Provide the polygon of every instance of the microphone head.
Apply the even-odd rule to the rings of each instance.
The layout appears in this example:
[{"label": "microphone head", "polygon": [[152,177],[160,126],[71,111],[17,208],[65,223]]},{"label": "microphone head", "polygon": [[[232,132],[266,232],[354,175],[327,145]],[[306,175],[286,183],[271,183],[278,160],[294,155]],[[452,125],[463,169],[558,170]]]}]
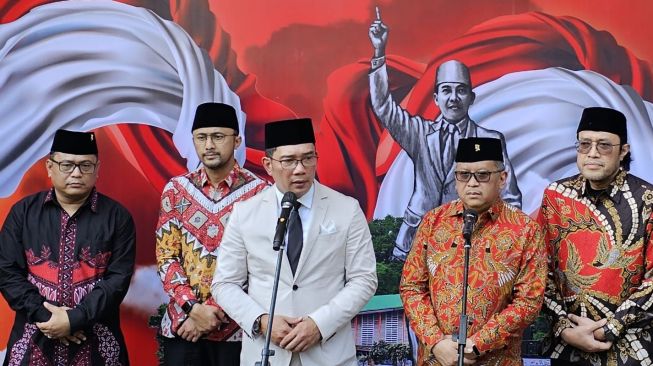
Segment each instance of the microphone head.
[{"label": "microphone head", "polygon": [[477,212],[475,210],[471,209],[465,209],[463,213],[463,216],[464,220],[469,220],[473,222],[474,222],[477,220],[478,216]]},{"label": "microphone head", "polygon": [[284,208],[288,208],[292,207],[295,203],[297,199],[296,195],[293,192],[289,191],[284,194],[284,195],[281,201],[281,207]]}]

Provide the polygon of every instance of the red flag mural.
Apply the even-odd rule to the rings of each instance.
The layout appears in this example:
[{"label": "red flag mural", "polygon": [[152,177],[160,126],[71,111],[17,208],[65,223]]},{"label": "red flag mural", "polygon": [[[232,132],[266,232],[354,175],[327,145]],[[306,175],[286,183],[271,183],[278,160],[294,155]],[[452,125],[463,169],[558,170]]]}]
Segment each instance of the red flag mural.
[{"label": "red flag mural", "polygon": [[[571,4],[565,1],[460,2],[430,1],[324,1],[180,1],[128,0],[112,3],[104,2],[27,0],[0,2],[0,73],[3,146],[0,150],[0,223],[16,200],[50,186],[43,164],[54,131],[61,127],[97,131],[102,167],[97,189],[126,205],[137,224],[137,270],[123,308],[123,327],[133,365],[156,364],[154,331],[147,327],[147,318],[165,299],[154,266],[154,232],[161,190],[169,178],[197,165],[190,141],[189,125],[195,105],[206,100],[223,100],[238,107],[246,146],[238,155],[248,168],[263,175],[260,160],[263,155],[263,123],[295,116],[311,116],[317,129],[318,179],[325,184],[357,198],[368,217],[403,216],[413,185],[413,166],[372,112],[368,75],[372,49],[366,32],[378,5],[391,32],[386,52],[390,93],[410,114],[432,119],[439,114],[432,95],[436,67],[444,61],[457,58],[469,66],[477,98],[469,113],[481,126],[503,132],[523,197],[521,206],[530,214],[537,210],[545,184],[575,171],[574,130],[583,106],[606,105],[624,111],[632,129],[633,173],[651,181],[653,174],[645,169],[653,157],[648,145],[653,139],[651,119],[653,45],[647,39],[652,3],[639,2],[626,6],[608,1]],[[0,299],[0,353],[6,345],[14,314]]]}]

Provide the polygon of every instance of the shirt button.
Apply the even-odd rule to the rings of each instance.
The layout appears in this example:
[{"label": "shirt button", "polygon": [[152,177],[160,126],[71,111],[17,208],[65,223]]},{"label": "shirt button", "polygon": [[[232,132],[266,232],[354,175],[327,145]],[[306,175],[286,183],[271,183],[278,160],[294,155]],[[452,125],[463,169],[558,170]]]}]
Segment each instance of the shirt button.
[{"label": "shirt button", "polygon": [[292,288],[294,292],[295,291],[298,289],[298,285],[294,284]]}]

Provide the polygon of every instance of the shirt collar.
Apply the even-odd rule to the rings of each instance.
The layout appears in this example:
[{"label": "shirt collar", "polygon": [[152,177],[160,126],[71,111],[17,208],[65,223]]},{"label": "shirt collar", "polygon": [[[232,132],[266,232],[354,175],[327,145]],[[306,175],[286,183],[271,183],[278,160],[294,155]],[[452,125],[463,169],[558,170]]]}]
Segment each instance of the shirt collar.
[{"label": "shirt collar", "polygon": [[[301,197],[296,201],[298,201],[304,206],[309,209],[311,209],[315,190],[315,183],[313,183],[308,191]],[[280,206],[284,193],[281,192],[278,188],[276,184],[272,187],[274,187],[278,205]]]},{"label": "shirt collar", "polygon": [[[233,167],[229,174],[225,178],[225,179],[219,183],[223,182],[231,189],[234,183],[238,181],[238,179],[241,174],[241,169],[238,163],[236,161]],[[203,165],[198,168],[199,172],[199,179],[200,187],[204,187],[211,184],[207,174],[204,166]]]},{"label": "shirt collar", "polygon": [[[97,207],[98,195],[97,191],[94,186],[89,196],[86,200],[81,207],[89,205],[92,212],[97,213]],[[44,207],[47,204],[53,204],[60,207],[60,205],[56,198],[54,187],[52,187],[47,193],[44,199],[43,203]]]},{"label": "shirt collar", "polygon": [[[622,168],[619,168],[619,171],[613,180],[608,187],[603,191],[608,192],[608,196],[614,203],[619,203],[621,195],[616,194],[621,191],[626,181],[626,177],[628,172]],[[590,195],[590,190],[588,189],[589,181],[581,174],[579,174],[576,186],[580,188],[580,195],[584,197],[593,198]]]},{"label": "shirt collar", "polygon": [[[489,207],[487,211],[479,215],[479,221],[481,217],[486,217],[490,220],[495,221],[501,214],[504,208],[504,204],[503,199],[499,198]],[[450,213],[450,216],[462,216],[464,211],[464,206],[461,200],[457,198],[457,200],[453,202],[453,208]]]},{"label": "shirt collar", "polygon": [[[467,130],[467,127],[470,120],[468,115],[467,117],[458,122],[453,124],[456,128],[457,129],[460,136],[464,136]],[[440,115],[437,120],[441,125],[440,128],[442,128],[447,124],[452,124],[444,119],[442,115]]]}]

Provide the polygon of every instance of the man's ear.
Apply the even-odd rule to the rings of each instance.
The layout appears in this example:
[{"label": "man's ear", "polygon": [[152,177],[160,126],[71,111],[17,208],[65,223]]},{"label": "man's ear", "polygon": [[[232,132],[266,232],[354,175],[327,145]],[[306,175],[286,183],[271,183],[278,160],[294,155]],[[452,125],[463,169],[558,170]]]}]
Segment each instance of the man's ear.
[{"label": "man's ear", "polygon": [[620,156],[620,160],[621,162],[630,151],[630,145],[626,143],[627,144],[622,145],[621,148]]},{"label": "man's ear", "polygon": [[270,158],[266,156],[263,156],[261,160],[262,165],[266,171],[268,175],[272,176],[271,162],[272,162]]}]

